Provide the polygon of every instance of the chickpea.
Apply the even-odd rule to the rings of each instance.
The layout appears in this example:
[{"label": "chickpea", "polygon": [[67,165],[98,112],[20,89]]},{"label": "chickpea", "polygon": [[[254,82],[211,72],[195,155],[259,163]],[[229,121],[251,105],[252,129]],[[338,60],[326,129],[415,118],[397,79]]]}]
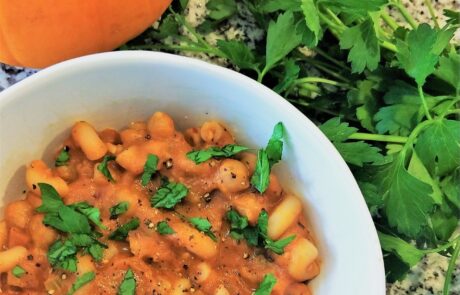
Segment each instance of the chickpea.
[{"label": "chickpea", "polygon": [[218,186],[221,191],[225,193],[233,193],[241,191],[249,187],[249,175],[247,167],[241,162],[237,160],[231,159],[227,159],[221,162],[218,172]]}]

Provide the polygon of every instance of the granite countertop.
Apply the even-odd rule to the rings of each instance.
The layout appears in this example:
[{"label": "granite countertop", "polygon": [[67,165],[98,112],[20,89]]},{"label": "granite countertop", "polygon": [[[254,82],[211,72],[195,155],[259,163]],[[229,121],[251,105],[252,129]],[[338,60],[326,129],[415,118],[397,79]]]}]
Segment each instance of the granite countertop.
[{"label": "granite countertop", "polygon": [[[446,257],[436,254],[429,254],[417,265],[413,267],[408,275],[403,281],[387,286],[387,295],[394,295],[413,294],[416,295],[435,295],[442,294],[443,283],[445,274],[449,261]],[[229,21],[228,25],[218,32],[213,33],[208,36],[210,40],[222,37],[229,39],[242,36],[246,42],[250,44],[256,41],[264,34],[259,30],[242,14],[240,17]],[[0,91],[1,91],[31,75],[38,71],[37,70],[12,67],[0,63]],[[202,21],[203,17],[206,13],[206,0],[190,0],[189,5],[189,12],[186,20],[192,24],[197,25]],[[404,0],[405,5],[416,19],[421,22],[430,22],[428,10],[425,6],[423,0]],[[459,0],[435,0],[433,4],[435,9],[441,17],[442,9],[446,8],[459,10],[460,6]],[[457,267],[453,275],[451,291],[451,295],[460,295],[460,258],[457,262]],[[205,55],[201,54],[192,56],[219,64],[226,65],[225,60],[217,59],[211,59]],[[458,30],[455,38],[460,41],[460,30]],[[397,12],[391,11],[389,12],[398,19]]]}]

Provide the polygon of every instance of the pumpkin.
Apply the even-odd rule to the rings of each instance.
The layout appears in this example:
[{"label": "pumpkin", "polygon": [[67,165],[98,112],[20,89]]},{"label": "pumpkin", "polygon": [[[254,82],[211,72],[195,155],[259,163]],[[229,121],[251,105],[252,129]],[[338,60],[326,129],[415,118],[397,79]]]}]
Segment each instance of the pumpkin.
[{"label": "pumpkin", "polygon": [[143,32],[146,28],[157,20],[173,0],[0,0],[0,62],[16,66],[22,66],[36,68],[42,68],[67,59],[93,53],[107,51],[114,49]]}]

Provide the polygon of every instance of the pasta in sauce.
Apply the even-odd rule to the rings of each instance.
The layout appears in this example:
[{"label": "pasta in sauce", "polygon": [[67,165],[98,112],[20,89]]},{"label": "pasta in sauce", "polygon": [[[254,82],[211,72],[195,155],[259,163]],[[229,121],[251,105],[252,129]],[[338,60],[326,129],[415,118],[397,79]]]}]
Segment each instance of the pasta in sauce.
[{"label": "pasta in sauce", "polygon": [[[119,132],[109,128],[98,132],[88,122],[77,122],[57,155],[55,166],[51,169],[41,160],[32,161],[27,167],[26,182],[29,189],[24,200],[15,201],[6,206],[4,220],[0,222],[0,294],[170,294],[279,294],[295,295],[310,294],[308,282],[318,274],[320,265],[316,248],[303,213],[301,201],[295,196],[283,190],[276,176],[268,171],[267,184],[262,193],[255,189],[253,178],[262,174],[257,165],[264,163],[259,156],[236,144],[232,134],[218,121],[208,121],[199,127],[186,129],[183,133],[176,130],[172,119],[165,113],[157,112],[146,122],[135,122]],[[272,161],[267,147],[268,160]]]}]

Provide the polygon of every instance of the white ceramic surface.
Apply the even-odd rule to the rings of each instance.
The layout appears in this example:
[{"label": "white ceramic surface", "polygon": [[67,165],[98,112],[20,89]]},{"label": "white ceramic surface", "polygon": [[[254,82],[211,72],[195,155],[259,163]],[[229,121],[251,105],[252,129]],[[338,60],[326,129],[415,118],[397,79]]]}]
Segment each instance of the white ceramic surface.
[{"label": "white ceramic surface", "polygon": [[317,238],[323,262],[321,274],[313,282],[314,295],[385,295],[384,269],[381,252],[375,229],[361,193],[350,171],[336,150],[315,125],[296,109],[273,91],[250,79],[233,71],[196,60],[167,54],[147,52],[114,52],[89,56],[68,61],[46,69],[0,93],[0,209],[7,202],[21,197],[24,189],[24,165],[33,159],[46,158],[50,164],[50,156],[68,132],[74,121],[82,119],[94,123],[96,127],[123,127],[133,120],[145,119],[155,111],[164,111],[171,114],[181,128],[195,125],[212,118],[218,118],[227,123],[240,141],[254,147],[265,146],[275,123],[282,121],[288,131],[282,164],[275,169],[282,182],[304,198],[307,214]]}]

